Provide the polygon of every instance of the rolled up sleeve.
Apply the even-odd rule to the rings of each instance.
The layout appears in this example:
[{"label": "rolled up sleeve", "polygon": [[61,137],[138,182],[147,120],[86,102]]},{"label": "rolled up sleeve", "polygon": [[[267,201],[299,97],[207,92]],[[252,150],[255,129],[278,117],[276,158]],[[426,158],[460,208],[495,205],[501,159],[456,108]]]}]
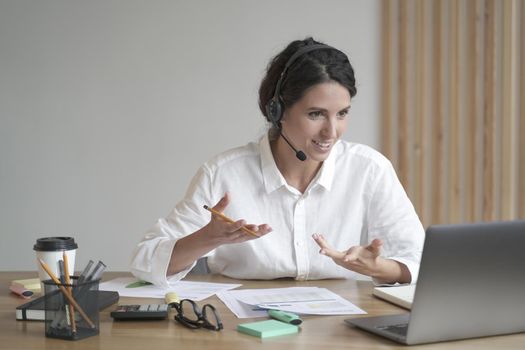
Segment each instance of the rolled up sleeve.
[{"label": "rolled up sleeve", "polygon": [[411,275],[411,284],[417,281],[424,239],[424,229],[411,202],[398,179],[394,169],[389,161],[385,159],[386,164],[378,169],[374,178],[375,184],[369,207],[368,224],[369,242],[376,238],[383,240],[383,247],[382,256],[399,262],[406,265]]},{"label": "rolled up sleeve", "polygon": [[139,243],[133,252],[131,260],[130,269],[133,275],[142,280],[150,282],[158,286],[166,288],[169,284],[181,280],[193,268],[195,262],[182,271],[167,277],[167,272],[174,246],[178,240],[198,230],[207,224],[208,215],[205,215],[202,205],[211,201],[210,186],[210,177],[207,168],[203,165],[194,177],[182,201],[177,204],[168,217],[158,220]]}]

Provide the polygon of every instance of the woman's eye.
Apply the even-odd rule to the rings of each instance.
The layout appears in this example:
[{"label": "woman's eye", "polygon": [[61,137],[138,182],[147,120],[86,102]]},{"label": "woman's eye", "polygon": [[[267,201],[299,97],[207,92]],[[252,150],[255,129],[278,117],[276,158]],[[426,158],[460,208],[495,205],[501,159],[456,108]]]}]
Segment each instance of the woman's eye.
[{"label": "woman's eye", "polygon": [[349,111],[348,110],[344,110],[338,113],[338,117],[342,119],[346,117],[349,113]]},{"label": "woman's eye", "polygon": [[313,112],[309,112],[308,115],[311,119],[316,119],[322,117],[322,115],[321,111],[311,111]]}]

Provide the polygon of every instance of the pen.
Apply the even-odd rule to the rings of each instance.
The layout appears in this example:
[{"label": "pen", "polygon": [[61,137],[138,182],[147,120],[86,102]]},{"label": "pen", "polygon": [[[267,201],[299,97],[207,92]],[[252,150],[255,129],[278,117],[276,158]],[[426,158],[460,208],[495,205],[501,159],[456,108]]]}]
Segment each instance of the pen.
[{"label": "pen", "polygon": [[60,281],[62,285],[64,285],[66,284],[65,279],[64,262],[63,260],[58,260],[59,272],[59,276],[58,276]]},{"label": "pen", "polygon": [[[71,294],[70,290],[69,289],[66,285],[65,269],[64,265],[65,265],[63,260],[59,260],[58,262],[59,268],[59,279],[63,287],[64,286],[65,287],[67,291]],[[62,298],[62,301],[64,304],[66,319],[67,324],[72,327],[71,320],[71,315],[69,305],[71,304],[67,302],[66,299]],[[58,317],[56,320],[58,321]]]},{"label": "pen", "polygon": [[270,317],[283,322],[288,323],[295,325],[299,325],[303,322],[302,321],[298,315],[292,313],[286,312],[280,310],[276,310],[270,309],[272,310],[268,310],[268,314]]},{"label": "pen", "polygon": [[[64,266],[65,280],[67,285],[68,285],[67,289],[72,296],[72,287],[69,272],[68,263],[68,259],[67,255],[65,251],[63,251],[63,258]],[[76,321],[74,315],[74,308],[73,306],[70,302],[68,306],[69,310],[70,321],[73,333],[76,333]]]},{"label": "pen", "polygon": [[[79,287],[74,294],[74,297],[78,299],[85,297],[89,291],[92,287],[92,284],[86,282],[90,282],[98,280],[101,276],[103,272],[106,268],[106,266],[100,259],[96,265],[89,274],[84,277],[83,281],[84,285],[79,286]],[[80,279],[77,284],[78,286],[80,283]],[[92,263],[91,259],[89,263]]]},{"label": "pen", "polygon": [[92,273],[88,280],[93,281],[99,279],[106,268],[106,266],[103,262],[99,260]]},{"label": "pen", "polygon": [[[207,210],[211,212],[213,214],[218,216],[224,220],[225,221],[230,223],[234,223],[235,222],[234,220],[215,210],[206,205],[202,206]],[[259,237],[259,235],[253,231],[249,229],[244,226],[242,226],[241,229],[243,232],[247,233],[256,237]]]},{"label": "pen", "polygon": [[58,287],[63,294],[68,300],[76,309],[90,326],[91,328],[95,328],[94,324],[91,320],[85,313],[84,311],[78,304],[75,300],[69,293],[61,284],[60,282],[55,275],[51,270],[47,264],[41,259],[38,259],[40,264],[49,276]]},{"label": "pen", "polygon": [[92,261],[94,260],[89,260],[88,264],[86,266],[82,272],[79,276],[78,281],[77,279],[77,284],[79,284],[83,282],[86,278],[88,275],[90,269],[94,262]]},{"label": "pen", "polygon": [[[69,289],[68,289],[66,285],[65,270],[64,261],[59,259],[58,263],[59,271],[59,276],[57,276],[59,279],[61,283],[66,289],[69,293],[71,293]],[[72,327],[71,320],[71,310],[69,307],[70,303],[63,297],[62,296],[61,301],[64,305],[65,315],[65,320],[67,324],[67,325]],[[57,318],[53,321],[52,326],[55,327],[60,324],[63,320],[61,316],[57,316]]]}]

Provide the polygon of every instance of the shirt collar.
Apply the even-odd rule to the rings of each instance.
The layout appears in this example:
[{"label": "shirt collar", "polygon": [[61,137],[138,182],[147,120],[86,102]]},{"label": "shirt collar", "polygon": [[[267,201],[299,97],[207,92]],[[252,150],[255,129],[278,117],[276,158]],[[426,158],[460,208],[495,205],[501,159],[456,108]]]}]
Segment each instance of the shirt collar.
[{"label": "shirt collar", "polygon": [[340,141],[337,141],[326,160],[324,161],[322,166],[319,171],[318,176],[313,180],[326,189],[326,190],[330,191],[332,186],[333,181],[335,174],[335,162],[340,149]]},{"label": "shirt collar", "polygon": [[[259,146],[261,157],[262,174],[266,191],[268,194],[279,188],[287,185],[286,181],[278,169],[271,150],[268,133],[259,140]],[[324,162],[309,188],[313,188],[318,184],[330,192],[335,172],[335,162],[339,148],[339,140],[334,146],[328,157]]]},{"label": "shirt collar", "polygon": [[267,134],[261,138],[259,142],[259,145],[261,157],[261,162],[262,172],[265,188],[267,193],[270,193],[282,186],[286,185],[286,181],[278,169],[274,160],[270,145],[268,134]]}]

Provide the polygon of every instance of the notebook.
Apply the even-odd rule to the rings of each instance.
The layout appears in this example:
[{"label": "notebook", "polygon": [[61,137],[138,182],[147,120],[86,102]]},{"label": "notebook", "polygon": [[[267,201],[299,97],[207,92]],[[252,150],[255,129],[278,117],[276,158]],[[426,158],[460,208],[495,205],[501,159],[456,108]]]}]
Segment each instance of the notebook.
[{"label": "notebook", "polygon": [[416,285],[402,285],[404,286],[380,287],[375,287],[373,290],[373,295],[377,297],[407,309],[411,309],[412,304],[414,296]]},{"label": "notebook", "polygon": [[506,221],[485,223],[430,226],[426,232],[419,276],[410,313],[391,315],[345,319],[346,323],[401,343],[409,345],[478,337],[525,332],[525,304],[524,300],[525,282],[525,260],[522,255],[525,245],[525,221]]},{"label": "notebook", "polygon": [[[38,320],[42,321],[45,320],[45,296],[41,296],[17,307],[16,310],[16,320]],[[119,296],[118,292],[112,291],[90,291],[90,293],[94,292],[98,293],[98,297],[99,311],[119,301]]]}]

